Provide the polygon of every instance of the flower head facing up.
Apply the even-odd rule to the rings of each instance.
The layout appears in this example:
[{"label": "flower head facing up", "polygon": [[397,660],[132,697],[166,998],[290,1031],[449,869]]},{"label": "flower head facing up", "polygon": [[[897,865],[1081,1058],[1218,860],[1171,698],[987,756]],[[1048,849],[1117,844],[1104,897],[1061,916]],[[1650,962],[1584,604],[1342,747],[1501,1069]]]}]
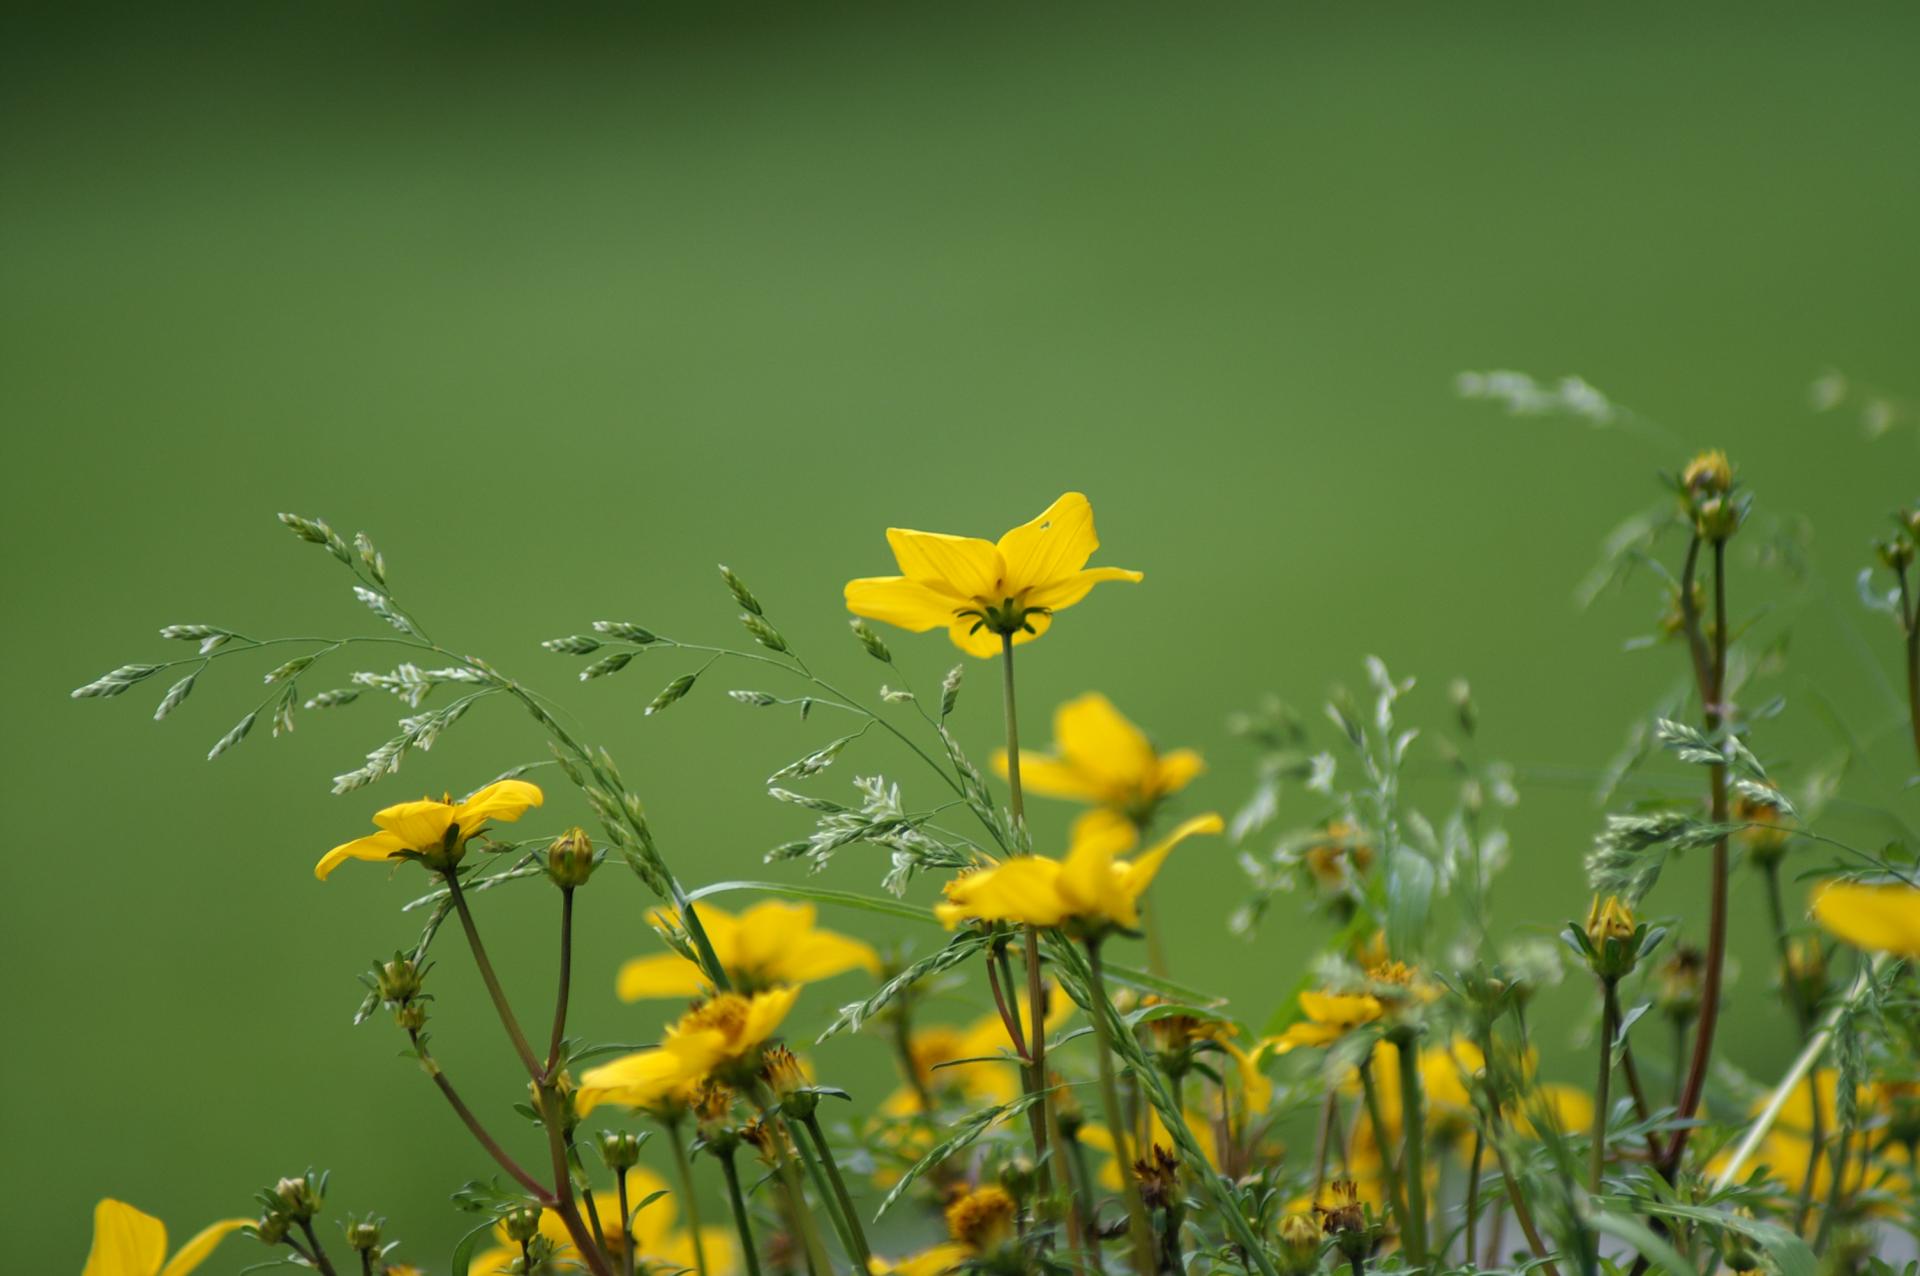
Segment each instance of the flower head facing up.
[{"label": "flower head facing up", "polygon": [[853,614],[921,633],[944,625],[954,643],[969,654],[985,658],[1000,653],[1004,637],[1017,644],[1039,637],[1050,626],[1052,614],[1083,599],[1096,583],[1113,580],[1140,581],[1142,573],[1118,568],[1087,568],[1085,564],[1098,546],[1090,503],[1081,493],[1062,494],[1042,515],[1004,534],[997,543],[978,538],[893,528],[886,533],[901,575],[851,580],[844,589],[847,606]]},{"label": "flower head facing up", "polygon": [[416,858],[437,869],[450,869],[461,860],[467,841],[482,830],[489,820],[515,821],[528,809],[543,804],[543,792],[534,784],[519,780],[500,780],[486,786],[461,801],[422,799],[384,808],[372,818],[381,831],[334,847],[315,866],[315,877],[324,881],[336,867],[348,860],[387,861]]},{"label": "flower head facing up", "polygon": [[[748,992],[779,986],[814,983],[857,968],[876,975],[880,969],[879,953],[864,943],[815,926],[815,906],[767,900],[736,916],[702,903],[698,915],[718,960],[737,989]],[[674,952],[631,959],[620,968],[616,992],[623,1001],[699,995],[710,986],[699,967]],[[672,913],[656,913],[657,923],[669,923]]]},{"label": "flower head facing up", "polygon": [[185,1276],[200,1266],[224,1238],[253,1220],[239,1218],[225,1220],[204,1228],[168,1259],[166,1227],[160,1220],[116,1199],[102,1199],[95,1208],[93,1239],[81,1276]]},{"label": "flower head facing up", "polygon": [[721,1080],[758,1071],[762,1045],[774,1034],[790,1010],[799,990],[790,986],[752,994],[722,993],[700,1002],[670,1027],[658,1049],[630,1054],[584,1073],[575,1096],[575,1109],[583,1118],[596,1106],[605,1102],[636,1108],[684,1107],[691,1102],[700,1084],[711,1077]]},{"label": "flower head facing up", "polygon": [[937,915],[950,929],[967,920],[1002,921],[1045,927],[1068,925],[1092,934],[1114,927],[1131,930],[1139,924],[1138,902],[1172,849],[1191,835],[1220,832],[1225,825],[1216,813],[1188,819],[1164,840],[1129,862],[1116,859],[1128,840],[1112,827],[1079,834],[1064,861],[1029,855],[1006,860],[991,868],[963,875],[945,885],[945,901],[935,907]]},{"label": "flower head facing up", "polygon": [[1824,929],[1855,948],[1920,958],[1920,889],[1906,884],[1864,884],[1848,882],[1829,882],[1818,889],[1811,904],[1814,917]]},{"label": "flower head facing up", "polygon": [[[1141,729],[1122,715],[1104,695],[1089,692],[1056,708],[1054,719],[1054,754],[1023,750],[1019,760],[1024,791],[1083,802],[1094,808],[1080,819],[1088,833],[1107,822],[1135,830],[1144,826],[1164,799],[1185,787],[1205,768],[1199,753],[1189,748],[1160,753]],[[994,767],[1004,778],[1009,772],[1009,754],[1001,749],[994,754]]]}]

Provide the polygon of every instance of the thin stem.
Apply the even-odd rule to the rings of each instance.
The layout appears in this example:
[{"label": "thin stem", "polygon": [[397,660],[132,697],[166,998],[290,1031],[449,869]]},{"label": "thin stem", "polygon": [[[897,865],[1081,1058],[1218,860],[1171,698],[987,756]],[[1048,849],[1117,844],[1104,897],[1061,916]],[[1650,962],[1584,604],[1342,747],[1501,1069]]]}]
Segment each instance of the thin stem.
[{"label": "thin stem", "polygon": [[1387,1129],[1369,1057],[1360,1062],[1357,1067],[1369,1121],[1380,1152],[1380,1166],[1389,1207],[1403,1240],[1411,1237],[1414,1231],[1407,1207],[1402,1197],[1399,1177],[1388,1141]]},{"label": "thin stem", "polygon": [[1464,1257],[1470,1265],[1475,1257],[1479,1208],[1479,1193],[1485,1147],[1484,1137],[1476,1127],[1469,1164],[1469,1175],[1466,1186],[1465,1208]]},{"label": "thin stem", "polygon": [[871,1268],[872,1255],[860,1219],[830,1145],[824,1134],[816,1114],[810,1114],[802,1121],[819,1154],[820,1160],[842,1217],[845,1221],[854,1250],[853,1254],[860,1272],[867,1272]]},{"label": "thin stem", "polygon": [[362,1276],[373,1276],[373,1262],[371,1250],[360,1250],[362,1269]]},{"label": "thin stem", "polygon": [[1093,1271],[1099,1276],[1106,1276],[1097,1219],[1095,1188],[1085,1160],[1083,1148],[1077,1137],[1068,1138],[1062,1133],[1065,1154],[1062,1159],[1062,1171],[1073,1199],[1071,1207],[1078,1224],[1083,1246],[1089,1257]]},{"label": "thin stem", "polygon": [[760,1276],[759,1260],[733,1154],[728,1152],[716,1154],[721,1163],[731,1205],[734,1220],[743,1252],[747,1276]]},{"label": "thin stem", "polygon": [[501,1167],[544,1206],[551,1203],[552,1195],[547,1188],[516,1162],[501,1146],[464,1102],[437,1062],[427,1050],[424,1039],[416,1028],[408,1032],[416,1053],[424,1069],[476,1140]]},{"label": "thin stem", "polygon": [[631,1217],[628,1190],[628,1169],[623,1167],[617,1173],[617,1198],[620,1216],[621,1263],[625,1276],[634,1276],[635,1270],[634,1240],[631,1228]]},{"label": "thin stem", "polygon": [[1513,1175],[1505,1149],[1496,1132],[1491,1142],[1514,1216],[1521,1227],[1530,1247],[1546,1276],[1558,1276],[1558,1269],[1548,1256],[1552,1252],[1546,1245],[1537,1227],[1518,1180]]},{"label": "thin stem", "polygon": [[540,1062],[533,1052],[508,1001],[488,956],[455,869],[449,868],[443,871],[450,895],[460,919],[476,965],[503,1025],[530,1076],[537,1081],[543,1079],[543,1070]]},{"label": "thin stem", "polygon": [[[1037,928],[1030,925],[1024,929],[1024,955],[1026,964],[1029,1012],[1027,1091],[1038,1098],[1028,1110],[1031,1135],[1034,1146],[1038,1193],[1042,1199],[1052,1196],[1053,1188],[1049,1150],[1052,1121],[1049,1079],[1046,1064],[1045,987]],[[1025,846],[1026,837],[1012,634],[1002,633],[1003,704],[1011,810],[1016,848]]]},{"label": "thin stem", "polygon": [[585,1223],[576,1204],[564,1133],[566,1099],[549,1084],[540,1084],[536,1097],[542,1120],[547,1132],[554,1184],[551,1208],[561,1220],[587,1268],[597,1276],[614,1276],[601,1243]]},{"label": "thin stem", "polygon": [[586,1173],[583,1161],[579,1153],[574,1132],[568,1129],[565,1138],[569,1165],[580,1174],[581,1181],[580,1186],[581,1202],[584,1207],[582,1213],[596,1244],[604,1250],[605,1240],[593,1191],[585,1181]]},{"label": "thin stem", "polygon": [[1595,1113],[1588,1181],[1589,1191],[1596,1194],[1600,1192],[1606,1154],[1606,1133],[1610,1114],[1611,1054],[1617,1025],[1613,978],[1603,978],[1603,1014],[1598,1043],[1598,1072],[1595,1090]]},{"label": "thin stem", "polygon": [[1103,1009],[1108,1005],[1099,940],[1089,940],[1087,944],[1093,998],[1097,1001],[1092,1015],[1097,1037],[1097,1054],[1101,1093],[1122,1184],[1131,1238],[1135,1253],[1136,1276],[1147,1276],[1157,1270],[1152,1229],[1140,1192],[1114,1077],[1111,1030]]},{"label": "thin stem", "polygon": [[[768,1147],[780,1186],[791,1209],[793,1227],[802,1241],[809,1265],[822,1276],[827,1276],[833,1270],[792,1158],[787,1155],[787,1144],[791,1135],[788,1125],[774,1112],[770,1094],[762,1087],[756,1086],[754,1099],[766,1131]],[[839,1226],[838,1214],[829,1203],[829,1219]],[[805,1148],[793,1137],[794,1150],[805,1158]]]},{"label": "thin stem", "polygon": [[560,929],[560,946],[558,988],[547,1056],[543,1074],[550,1079],[557,1066],[566,1025],[570,995],[574,894],[573,887],[563,887],[562,892],[562,911]]},{"label": "thin stem", "polygon": [[[1670,1182],[1681,1162],[1703,1098],[1720,1008],[1728,925],[1729,847],[1724,832],[1712,845],[1709,928],[1701,1005],[1692,1054],[1675,1112],[1678,1124],[1657,1167]],[[1724,541],[1714,541],[1714,627],[1711,637],[1711,655],[1703,665],[1701,657],[1708,644],[1700,629],[1701,616],[1691,594],[1701,538],[1696,535],[1691,542],[1681,584],[1681,612],[1695,658],[1696,674],[1707,734],[1715,736],[1723,725],[1725,678],[1728,639]],[[1728,822],[1727,765],[1722,761],[1709,765],[1711,820],[1722,826]]]},{"label": "thin stem", "polygon": [[663,1122],[672,1149],[682,1204],[686,1210],[688,1231],[691,1238],[699,1276],[708,1276],[708,1263],[702,1231],[700,1208],[693,1178],[691,1164],[678,1120]]},{"label": "thin stem", "polygon": [[1898,573],[1900,611],[1906,633],[1905,652],[1910,724],[1917,758],[1920,758],[1920,597],[1910,597],[1906,569],[1903,565]]},{"label": "thin stem", "polygon": [[1405,1156],[1404,1173],[1408,1222],[1412,1225],[1406,1241],[1407,1256],[1411,1265],[1420,1266],[1427,1262],[1426,1211],[1424,1162],[1424,1104],[1416,1038],[1410,1033],[1398,1033],[1395,1038],[1398,1055]]},{"label": "thin stem", "polygon": [[[1618,999],[1617,985],[1602,980],[1603,996],[1610,1004],[1615,1036],[1620,1038],[1621,1063],[1635,1107],[1637,1118],[1644,1123],[1651,1119],[1651,1106],[1644,1091],[1637,1068],[1630,1039],[1621,1035],[1623,1018]],[[1657,1139],[1650,1131],[1646,1136],[1649,1163],[1657,1163],[1660,1151]]]},{"label": "thin stem", "polygon": [[309,1221],[301,1218],[299,1226],[307,1240],[309,1250],[318,1271],[324,1276],[337,1276],[337,1273]]}]

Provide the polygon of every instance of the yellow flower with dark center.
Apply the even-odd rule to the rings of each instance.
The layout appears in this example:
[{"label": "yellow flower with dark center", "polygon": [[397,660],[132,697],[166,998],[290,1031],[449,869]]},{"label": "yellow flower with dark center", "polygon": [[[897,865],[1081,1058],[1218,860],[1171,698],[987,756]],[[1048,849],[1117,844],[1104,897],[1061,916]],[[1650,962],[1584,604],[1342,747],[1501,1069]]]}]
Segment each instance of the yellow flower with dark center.
[{"label": "yellow flower with dark center", "polygon": [[[878,952],[864,943],[815,926],[815,906],[766,900],[736,916],[702,903],[698,914],[716,956],[737,991],[750,992],[776,986],[814,983],[857,968],[878,975],[881,966]],[[623,1001],[697,995],[711,987],[699,967],[675,952],[628,960],[619,971],[616,990]],[[655,915],[658,922],[671,921],[673,914],[663,910]]]},{"label": "yellow flower with dark center", "polygon": [[1131,929],[1139,925],[1138,902],[1172,849],[1191,835],[1220,832],[1225,825],[1216,813],[1188,819],[1167,838],[1129,862],[1116,859],[1127,841],[1111,828],[1078,835],[1064,862],[1033,855],[1007,859],[994,867],[958,877],[945,886],[946,901],[936,906],[936,914],[950,929],[967,920],[1004,921],[1048,927],[1070,923],[1084,927],[1116,926]]},{"label": "yellow flower with dark center", "polygon": [[669,1028],[658,1049],[632,1053],[584,1073],[575,1096],[575,1109],[583,1117],[602,1102],[643,1109],[690,1099],[698,1085],[709,1077],[757,1064],[759,1048],[774,1034],[790,1010],[799,990],[790,986],[752,994],[722,993],[700,1003]]},{"label": "yellow flower with dark center", "polygon": [[893,528],[886,533],[902,575],[851,580],[844,589],[847,606],[852,613],[919,633],[944,626],[955,644],[973,656],[990,657],[1001,652],[1003,634],[1019,645],[1045,633],[1055,612],[1081,601],[1096,583],[1115,580],[1140,581],[1142,573],[1118,568],[1087,568],[1085,564],[1098,546],[1090,504],[1082,494],[1069,491],[1038,517],[1004,534],[997,543],[977,538]]},{"label": "yellow flower with dark center", "polygon": [[315,876],[323,881],[345,860],[390,861],[410,854],[420,856],[433,868],[451,868],[463,855],[466,842],[482,830],[489,820],[515,821],[528,809],[543,804],[543,792],[534,784],[519,780],[500,780],[486,786],[461,801],[424,799],[392,805],[376,813],[373,820],[382,831],[332,848],[316,865]]},{"label": "yellow flower with dark center", "polygon": [[95,1208],[92,1245],[81,1276],[183,1276],[199,1267],[224,1238],[254,1220],[242,1218],[223,1220],[200,1231],[169,1259],[166,1228],[160,1220],[116,1199],[102,1199]]},{"label": "yellow flower with dark center", "polygon": [[[1131,831],[1143,827],[1163,800],[1188,785],[1205,767],[1199,753],[1187,748],[1160,754],[1146,735],[1101,694],[1087,693],[1056,708],[1054,719],[1054,754],[1022,750],[1019,760],[1024,791],[1078,801],[1094,807],[1080,818],[1075,833],[1095,831],[1109,822]],[[1003,778],[1009,774],[1007,751],[998,750],[992,762]]]},{"label": "yellow flower with dark center", "polygon": [[1262,1043],[1262,1049],[1283,1055],[1301,1047],[1318,1047],[1332,1044],[1352,1032],[1381,1019],[1387,1010],[1381,1000],[1369,994],[1345,994],[1303,989],[1297,998],[1304,1018],[1288,1027],[1283,1033]]},{"label": "yellow flower with dark center", "polygon": [[[675,1198],[666,1181],[645,1167],[637,1166],[627,1171],[628,1198],[635,1202],[652,1201],[638,1209],[630,1222],[637,1271],[692,1271],[697,1267],[693,1232],[678,1228]],[[521,1255],[520,1246],[509,1239],[504,1219],[494,1227],[496,1246],[476,1256],[470,1269],[474,1276],[508,1276]],[[729,1276],[737,1268],[731,1230],[719,1226],[699,1229],[710,1276]],[[617,1192],[606,1186],[593,1192],[594,1214],[611,1253],[618,1259],[622,1254]],[[553,1244],[555,1258],[571,1269],[579,1260],[569,1232],[557,1213],[546,1209],[539,1214],[538,1233]]]},{"label": "yellow flower with dark center", "polygon": [[1909,957],[1920,956],[1920,889],[1904,884],[1869,885],[1837,881],[1824,884],[1814,895],[1812,906],[1814,917],[1824,929],[1854,947]]}]

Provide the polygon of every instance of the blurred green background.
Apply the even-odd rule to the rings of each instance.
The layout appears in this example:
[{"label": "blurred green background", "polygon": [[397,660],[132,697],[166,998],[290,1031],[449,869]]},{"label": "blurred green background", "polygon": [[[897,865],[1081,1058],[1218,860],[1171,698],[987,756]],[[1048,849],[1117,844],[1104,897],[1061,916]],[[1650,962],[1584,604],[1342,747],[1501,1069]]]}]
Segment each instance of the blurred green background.
[{"label": "blurred green background", "polygon": [[[1528,767],[1501,919],[1544,935],[1584,905],[1579,860],[1598,821],[1585,779],[1682,669],[1676,652],[1621,653],[1659,606],[1645,586],[1581,614],[1571,590],[1615,520],[1660,499],[1653,475],[1703,444],[1729,447],[1766,511],[1810,518],[1813,580],[1798,588],[1748,572],[1733,589],[1743,615],[1788,598],[1798,607],[1789,716],[1759,736],[1790,779],[1831,755],[1839,736],[1807,705],[1815,689],[1873,745],[1846,794],[1917,817],[1890,696],[1896,638],[1852,594],[1867,540],[1920,478],[1911,420],[1870,445],[1846,408],[1816,416],[1806,386],[1826,366],[1919,394],[1920,194],[1913,6],[1413,5],[566,6],[532,10],[348,0],[333,4],[11,7],[0,30],[0,408],[7,426],[4,771],[12,823],[0,931],[7,975],[0,1179],[15,1270],[77,1270],[96,1196],[122,1195],[187,1233],[285,1171],[331,1165],[338,1209],[379,1207],[432,1269],[463,1227],[445,1193],[486,1168],[380,1023],[350,1029],[361,962],[413,936],[412,880],[354,868],[320,887],[310,863],[385,802],[471,783],[542,751],[526,720],[492,703],[381,787],[336,800],[326,781],[388,735],[400,706],[371,698],[205,764],[203,752],[255,699],[264,667],[221,667],[164,727],[147,720],[162,685],[79,705],[66,692],[117,663],[179,655],[152,635],[165,622],[211,621],[253,633],[372,631],[337,566],[272,523],[287,508],[375,534],[401,597],[446,640],[554,693],[647,795],[664,848],[690,883],[746,874],[805,821],[762,795],[761,778],[831,730],[741,708],[718,693],[765,680],[723,668],[671,713],[642,720],[645,701],[686,662],[653,656],[588,687],[536,642],[614,616],[697,639],[740,639],[711,564],[734,564],[803,652],[849,683],[878,681],[843,629],[841,582],[888,569],[887,524],[996,534],[1073,486],[1093,496],[1109,562],[1145,570],[1145,585],[1102,588],[1022,661],[1028,733],[1042,743],[1053,702],[1098,687],[1166,742],[1201,746],[1212,765],[1188,805],[1237,806],[1253,760],[1224,723],[1267,691],[1309,708],[1369,652],[1424,680],[1408,712],[1436,722],[1449,677],[1474,679],[1488,750]],[[1264,1018],[1323,934],[1288,910],[1250,946],[1223,933],[1242,879],[1226,847],[1198,844],[1165,879],[1178,971]],[[577,1027],[595,1038],[648,1039],[662,1011],[613,1001],[613,964],[649,946],[638,885],[613,871],[585,899]],[[1453,395],[1456,371],[1497,366],[1582,375],[1645,417],[1634,431],[1509,416]],[[515,1073],[461,960],[443,962],[438,1046],[457,1080],[503,1126]],[[537,1017],[548,997],[552,899],[540,889],[486,896],[482,911],[512,989]],[[1734,1059],[1764,1075],[1786,1056],[1757,928],[1742,926],[1726,1035]],[[981,757],[998,732],[989,665],[974,665],[961,719]],[[942,637],[892,638],[924,689],[957,657]],[[827,1073],[878,1084],[881,1046],[858,1039],[823,1054]],[[897,755],[876,746],[818,782],[829,794],[874,768],[926,788]],[[1544,1029],[1551,1054],[1592,1018],[1585,992],[1567,988]],[[852,980],[806,995],[802,1031],[856,993]],[[878,856],[852,851],[826,884],[868,887]],[[1842,812],[1828,830],[1879,845],[1886,823]],[[534,828],[585,818],[558,788]],[[1036,803],[1042,838],[1058,837],[1071,811]],[[232,1273],[259,1256],[241,1241],[207,1268]],[[1698,913],[1688,872],[1659,901]],[[1736,917],[1759,915],[1754,881],[1740,880]],[[1285,821],[1322,814],[1290,791]]]}]

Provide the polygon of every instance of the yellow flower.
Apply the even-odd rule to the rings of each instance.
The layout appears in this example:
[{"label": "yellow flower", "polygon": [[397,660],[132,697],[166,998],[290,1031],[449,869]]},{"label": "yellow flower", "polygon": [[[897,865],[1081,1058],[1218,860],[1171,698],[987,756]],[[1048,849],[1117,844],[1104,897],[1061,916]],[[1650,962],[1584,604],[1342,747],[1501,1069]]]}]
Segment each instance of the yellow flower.
[{"label": "yellow flower", "polygon": [[1830,881],[1819,888],[1812,901],[1813,914],[1821,926],[1845,942],[1859,948],[1910,957],[1920,956],[1920,888],[1899,884],[1869,885]]},{"label": "yellow flower", "polygon": [[[693,1232],[676,1229],[677,1209],[667,1183],[644,1166],[628,1170],[628,1198],[634,1203],[654,1199],[639,1209],[630,1222],[637,1270],[691,1271],[697,1266]],[[509,1240],[504,1220],[493,1229],[497,1246],[476,1256],[470,1269],[474,1276],[507,1276],[520,1257],[520,1245]],[[710,1276],[730,1276],[736,1265],[730,1230],[723,1227],[701,1228],[699,1241],[706,1254]],[[594,1213],[609,1249],[618,1257],[621,1249],[617,1193],[611,1187],[594,1191]],[[543,1209],[539,1222],[539,1233],[555,1245],[555,1257],[564,1260],[576,1255],[571,1236],[557,1213]]]},{"label": "yellow flower", "polygon": [[722,993],[700,1003],[670,1027],[658,1049],[630,1054],[584,1073],[575,1096],[576,1111],[583,1117],[602,1102],[643,1109],[690,1098],[694,1087],[716,1072],[745,1064],[773,1034],[790,1011],[799,989],[787,986],[749,995]]},{"label": "yellow flower", "polygon": [[1378,998],[1367,994],[1340,994],[1304,989],[1297,998],[1305,1018],[1288,1027],[1281,1035],[1262,1043],[1262,1047],[1282,1056],[1299,1047],[1315,1047],[1329,1045],[1350,1033],[1382,1018],[1386,1008]]},{"label": "yellow flower", "polygon": [[1220,832],[1224,824],[1216,813],[1188,819],[1167,838],[1131,861],[1118,861],[1116,855],[1127,843],[1111,829],[1078,834],[1064,862],[1038,856],[1021,856],[955,879],[944,887],[945,901],[935,907],[940,920],[951,929],[966,920],[1006,921],[1049,927],[1071,922],[1083,925],[1113,925],[1131,929],[1138,925],[1138,901],[1173,848],[1191,835]]},{"label": "yellow flower", "polygon": [[969,1246],[949,1241],[940,1243],[926,1250],[895,1263],[891,1263],[877,1255],[870,1260],[871,1276],[942,1276],[975,1256]]},{"label": "yellow flower", "polygon": [[223,1238],[253,1221],[245,1218],[228,1219],[211,1225],[190,1239],[170,1260],[166,1257],[167,1235],[162,1221],[116,1199],[102,1199],[95,1208],[93,1241],[81,1276],[184,1276],[201,1265]]},{"label": "yellow flower", "polygon": [[[1093,831],[1104,823],[1116,823],[1131,831],[1145,824],[1161,801],[1188,785],[1205,767],[1200,755],[1192,749],[1180,749],[1161,755],[1144,733],[1100,693],[1088,693],[1057,707],[1054,719],[1054,755],[1023,750],[1019,760],[1024,791],[1090,803],[1095,809],[1082,816],[1076,831]],[[996,770],[1005,778],[1009,772],[1007,751],[999,749],[993,759]]]},{"label": "yellow flower", "polygon": [[534,784],[519,780],[498,780],[459,802],[425,799],[397,804],[377,812],[373,819],[382,831],[335,847],[316,864],[315,876],[322,881],[346,859],[384,861],[410,854],[428,858],[434,867],[450,867],[460,859],[466,842],[491,819],[515,821],[528,809],[543,804],[543,792]]},{"label": "yellow flower", "polygon": [[1616,896],[1609,895],[1604,898],[1594,895],[1584,929],[1589,941],[1600,951],[1608,940],[1626,941],[1632,939],[1636,926],[1633,910]]},{"label": "yellow flower", "polygon": [[951,1239],[894,1264],[875,1256],[870,1263],[871,1276],[939,1276],[988,1251],[998,1249],[1013,1237],[1016,1203],[1004,1189],[996,1186],[985,1186],[963,1193],[946,1208],[945,1216]]},{"label": "yellow flower", "polygon": [[1017,645],[1045,633],[1054,612],[1081,601],[1096,583],[1112,580],[1140,581],[1142,573],[1118,568],[1085,568],[1098,544],[1090,504],[1080,492],[1062,494],[1041,516],[1004,534],[996,544],[983,539],[893,528],[886,533],[902,575],[852,580],[844,587],[847,606],[854,614],[920,633],[945,625],[953,642],[971,655],[988,658],[1000,652],[1004,633]]},{"label": "yellow flower", "polygon": [[1348,890],[1367,874],[1375,856],[1372,848],[1359,840],[1359,831],[1347,821],[1335,820],[1325,827],[1325,840],[1310,847],[1303,853],[1302,860],[1316,884],[1324,891],[1331,893]]},{"label": "yellow flower", "polygon": [[[877,952],[866,944],[814,926],[817,911],[813,905],[765,901],[736,916],[702,904],[698,913],[717,958],[736,988],[745,992],[781,985],[814,983],[856,968],[878,975],[881,963]],[[709,987],[701,969],[675,952],[628,960],[618,972],[617,991],[621,1001],[697,995]],[[672,913],[656,913],[657,920],[671,919]]]},{"label": "yellow flower", "polygon": [[[968,1102],[1008,1103],[1018,1096],[1022,1088],[1014,1068],[1013,1041],[997,1010],[978,1019],[964,1029],[934,1024],[911,1033],[908,1050],[912,1063],[927,1089],[937,1095],[947,1091]],[[884,1102],[881,1113],[886,1116],[908,1116],[920,1114],[922,1106],[915,1088],[903,1086]],[[1053,986],[1047,1000],[1045,1030],[1050,1034],[1058,1030],[1074,1012],[1073,1002]],[[1024,1032],[1031,1020],[1030,1003],[1022,996],[1016,1008]]]}]

